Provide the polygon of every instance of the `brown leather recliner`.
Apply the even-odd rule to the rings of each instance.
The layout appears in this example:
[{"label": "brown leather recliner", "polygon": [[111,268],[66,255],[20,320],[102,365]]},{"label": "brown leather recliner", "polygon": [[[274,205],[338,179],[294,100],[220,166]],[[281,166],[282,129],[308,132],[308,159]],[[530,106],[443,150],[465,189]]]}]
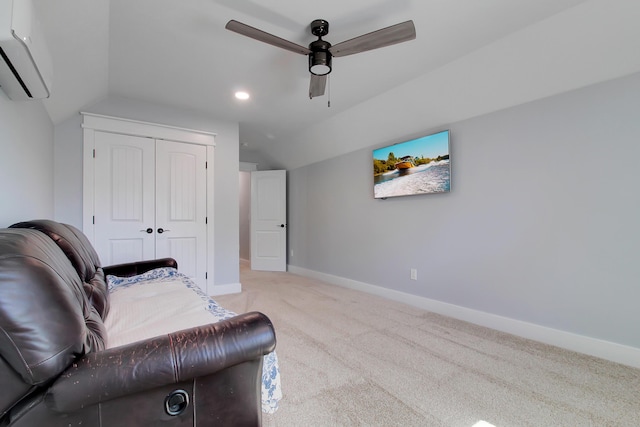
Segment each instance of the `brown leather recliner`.
[{"label": "brown leather recliner", "polygon": [[121,275],[136,274],[158,266],[176,266],[172,259],[115,266],[112,270],[101,268],[97,255],[84,235],[74,227],[46,220],[39,220],[16,224],[7,229],[0,229],[0,426],[198,426],[252,426],[261,424],[260,384],[263,356],[275,349],[274,327],[266,316],[256,312],[106,350],[103,320],[109,311],[109,297],[104,271]]}]

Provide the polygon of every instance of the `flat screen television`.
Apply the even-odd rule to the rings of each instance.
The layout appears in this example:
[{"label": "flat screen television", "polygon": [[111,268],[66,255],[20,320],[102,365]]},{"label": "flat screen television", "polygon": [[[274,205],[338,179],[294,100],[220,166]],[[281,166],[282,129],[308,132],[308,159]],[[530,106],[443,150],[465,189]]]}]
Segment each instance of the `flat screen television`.
[{"label": "flat screen television", "polygon": [[439,132],[373,150],[374,198],[381,199],[400,196],[450,192],[450,134],[449,130]]}]

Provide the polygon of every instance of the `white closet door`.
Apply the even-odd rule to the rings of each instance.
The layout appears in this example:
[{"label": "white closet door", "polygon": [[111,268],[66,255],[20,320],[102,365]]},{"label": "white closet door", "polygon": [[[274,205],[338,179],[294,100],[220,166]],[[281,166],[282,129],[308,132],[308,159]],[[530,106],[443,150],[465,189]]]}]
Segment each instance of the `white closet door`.
[{"label": "white closet door", "polygon": [[204,146],[159,140],[156,144],[156,235],[156,258],[171,257],[177,260],[180,271],[193,279],[202,289],[206,289],[207,238],[206,207],[207,196],[206,189],[206,147]]},{"label": "white closet door", "polygon": [[94,202],[95,246],[103,265],[108,265],[155,258],[155,146],[146,138],[101,132],[95,132],[95,197]]}]

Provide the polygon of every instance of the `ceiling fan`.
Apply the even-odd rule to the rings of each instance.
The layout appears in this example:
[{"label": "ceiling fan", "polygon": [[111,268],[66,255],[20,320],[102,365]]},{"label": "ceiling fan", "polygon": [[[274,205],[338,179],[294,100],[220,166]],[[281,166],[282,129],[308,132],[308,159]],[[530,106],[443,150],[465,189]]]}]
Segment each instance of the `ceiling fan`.
[{"label": "ceiling fan", "polygon": [[237,21],[231,20],[226,24],[225,28],[240,34],[277,47],[308,56],[309,60],[309,69],[311,76],[309,91],[309,98],[323,95],[325,91],[327,76],[332,71],[332,57],[342,57],[383,47],[415,39],[416,35],[414,24],[411,20],[381,29],[333,45],[321,38],[329,33],[329,23],[322,19],[316,19],[310,23],[311,33],[319,38],[309,44],[308,48]]}]

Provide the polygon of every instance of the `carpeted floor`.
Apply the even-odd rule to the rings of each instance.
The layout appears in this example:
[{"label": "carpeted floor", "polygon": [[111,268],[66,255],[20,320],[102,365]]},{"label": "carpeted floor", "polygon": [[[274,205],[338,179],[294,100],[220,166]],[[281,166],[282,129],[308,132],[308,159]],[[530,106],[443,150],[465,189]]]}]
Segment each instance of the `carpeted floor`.
[{"label": "carpeted floor", "polygon": [[496,426],[640,426],[640,370],[542,344],[431,313],[403,304],[288,273],[254,272],[243,263],[241,269],[242,294],[215,297],[221,305],[236,312],[261,311],[270,317],[275,326],[284,397],[276,414],[263,416],[264,426],[441,426],[471,427],[483,421]]}]

